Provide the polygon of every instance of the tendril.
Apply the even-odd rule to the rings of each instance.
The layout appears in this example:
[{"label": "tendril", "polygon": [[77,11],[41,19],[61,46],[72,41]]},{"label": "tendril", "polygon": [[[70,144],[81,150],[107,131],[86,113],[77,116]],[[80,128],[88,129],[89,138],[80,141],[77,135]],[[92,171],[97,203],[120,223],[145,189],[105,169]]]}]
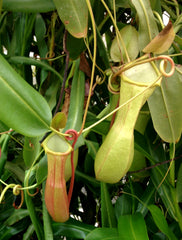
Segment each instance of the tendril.
[{"label": "tendril", "polygon": [[[113,74],[111,74],[108,79],[108,90],[113,94],[119,94],[120,89],[120,85],[117,81],[116,82],[114,77],[113,79]],[[114,85],[113,83],[114,81]]]},{"label": "tendril", "polygon": [[[8,184],[8,185],[5,183],[6,186],[3,190],[0,196],[0,203],[2,203],[2,201],[4,198],[5,194],[7,191],[7,190],[11,188],[12,190],[13,188],[13,194],[16,196],[20,194],[21,192],[21,201],[19,206],[18,207],[14,204],[16,203],[13,203],[13,206],[18,209],[21,208],[22,205],[24,201],[24,196],[22,188],[22,186],[18,184]],[[4,184],[4,183],[2,180],[1,182]]]}]

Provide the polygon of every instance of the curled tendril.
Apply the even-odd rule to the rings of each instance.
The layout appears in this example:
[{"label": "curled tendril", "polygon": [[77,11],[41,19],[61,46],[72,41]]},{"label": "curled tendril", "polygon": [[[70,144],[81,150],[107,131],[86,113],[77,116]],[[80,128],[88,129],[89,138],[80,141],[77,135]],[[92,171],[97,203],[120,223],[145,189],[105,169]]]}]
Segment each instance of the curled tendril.
[{"label": "curled tendril", "polygon": [[[167,56],[158,56],[157,59],[162,59],[161,63],[160,61],[160,65],[159,69],[160,67],[160,72],[161,72],[163,76],[168,77],[172,76],[174,73],[175,69],[175,65],[173,60],[171,60],[173,59]],[[167,73],[166,70],[167,65],[168,61],[170,63],[171,67],[170,71]]]},{"label": "curled tendril", "polygon": [[32,197],[33,197],[39,193],[39,188],[36,188],[36,192],[34,193],[30,193],[28,189],[26,189],[28,195]]},{"label": "curled tendril", "polygon": [[66,136],[65,136],[67,140],[70,140],[68,141],[73,140],[74,140],[73,144],[72,145],[76,143],[78,136],[78,135],[77,131],[73,129],[70,129],[65,132]]},{"label": "curled tendril", "polygon": [[21,190],[22,186],[20,185],[15,185],[13,188],[13,194],[16,196],[20,194],[21,192],[21,201],[19,205],[17,207],[14,201],[13,206],[15,209],[20,209],[24,201],[24,194],[22,188]]},{"label": "curled tendril", "polygon": [[23,187],[20,185],[15,185],[13,188],[13,193],[15,196],[19,195],[21,191],[21,190],[19,189]]},{"label": "curled tendril", "polygon": [[3,190],[0,196],[0,203],[2,203],[2,201],[4,198],[4,196],[7,190],[11,188],[12,190],[13,188],[13,194],[16,196],[20,194],[21,192],[21,201],[19,206],[17,207],[14,202],[13,205],[16,209],[22,208],[21,207],[24,201],[24,196],[22,186],[17,184],[18,185],[14,184],[11,184],[7,185],[6,183],[6,186]]}]

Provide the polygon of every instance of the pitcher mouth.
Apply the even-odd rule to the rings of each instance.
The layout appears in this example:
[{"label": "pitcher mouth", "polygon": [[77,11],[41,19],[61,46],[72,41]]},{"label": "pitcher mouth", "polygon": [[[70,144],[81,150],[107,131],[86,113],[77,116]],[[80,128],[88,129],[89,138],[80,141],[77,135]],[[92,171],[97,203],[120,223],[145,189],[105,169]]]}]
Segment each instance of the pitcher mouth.
[{"label": "pitcher mouth", "polygon": [[[155,82],[158,77],[159,79],[154,85],[155,86],[159,86],[161,82],[162,76],[159,78],[160,74],[158,70],[153,62],[146,62],[148,63],[144,63],[131,67],[133,68],[127,69],[128,70],[122,72],[121,77],[122,75],[122,80],[135,85],[140,86],[147,87],[152,84],[151,83]],[[145,73],[147,73],[147,77],[144,76]]]},{"label": "pitcher mouth", "polygon": [[46,153],[51,153],[49,154],[60,156],[67,155],[73,150],[71,146],[67,140],[63,137],[55,133],[51,133],[44,141],[42,144],[43,147]]}]

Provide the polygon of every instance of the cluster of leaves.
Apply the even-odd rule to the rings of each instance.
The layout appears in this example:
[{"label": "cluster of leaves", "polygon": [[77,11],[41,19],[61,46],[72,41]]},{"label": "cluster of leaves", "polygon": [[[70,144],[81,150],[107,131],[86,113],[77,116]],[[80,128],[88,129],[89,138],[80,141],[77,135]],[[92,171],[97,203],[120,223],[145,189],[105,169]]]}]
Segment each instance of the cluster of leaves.
[{"label": "cluster of leaves", "polygon": [[[95,22],[97,50],[95,76],[103,76],[107,70],[119,65],[126,56],[121,57],[116,37],[117,27],[125,34],[123,29],[127,26],[131,26],[136,29],[126,32],[127,49],[132,60],[142,55],[142,50],[151,40],[146,33],[152,32],[152,38],[162,30],[160,19],[164,15],[168,13],[174,28],[175,36],[174,42],[166,54],[181,54],[182,42],[180,26],[182,22],[181,7],[176,1],[158,0],[109,0],[105,1],[101,0],[78,0],[75,6],[72,1],[42,0],[7,0],[0,3],[1,10],[0,21],[0,132],[10,132],[0,136],[0,165],[1,195],[4,188],[13,183],[23,186],[33,186],[38,187],[39,191],[34,197],[35,188],[24,192],[25,201],[20,209],[14,209],[21,203],[20,195],[16,196],[9,189],[1,200],[0,211],[0,239],[65,239],[83,239],[87,240],[108,239],[149,239],[158,240],[169,239],[173,240],[182,238],[181,188],[182,184],[182,166],[180,162],[182,154],[182,146],[181,133],[182,128],[181,93],[181,55],[176,55],[172,58],[178,66],[178,70],[171,78],[163,79],[162,86],[155,91],[148,104],[153,106],[149,111],[147,103],[142,110],[148,113],[148,124],[142,133],[136,127],[135,136],[135,148],[140,154],[141,159],[146,161],[144,166],[138,161],[133,172],[129,173],[117,184],[107,184],[96,180],[94,172],[94,160],[97,152],[110,127],[111,119],[108,118],[92,128],[83,132],[76,145],[79,150],[78,165],[75,174],[75,181],[73,194],[70,207],[70,219],[64,223],[57,223],[52,220],[47,212],[44,200],[44,191],[47,174],[47,159],[41,148],[40,142],[45,133],[50,131],[51,119],[60,103],[59,110],[67,113],[67,121],[65,130],[72,128],[79,131],[82,124],[84,103],[87,101],[92,69],[94,48],[93,19],[89,17],[86,3],[90,3]],[[112,110],[117,104],[112,94],[107,90],[107,80],[100,85],[96,85],[93,91],[86,118],[85,128],[89,127]],[[60,94],[63,84],[67,72],[64,96],[60,100]],[[70,21],[70,10],[72,16],[76,14],[79,24]],[[108,8],[114,17],[115,25],[109,14]],[[65,5],[70,7],[62,10]],[[9,131],[11,127],[14,131]]]}]

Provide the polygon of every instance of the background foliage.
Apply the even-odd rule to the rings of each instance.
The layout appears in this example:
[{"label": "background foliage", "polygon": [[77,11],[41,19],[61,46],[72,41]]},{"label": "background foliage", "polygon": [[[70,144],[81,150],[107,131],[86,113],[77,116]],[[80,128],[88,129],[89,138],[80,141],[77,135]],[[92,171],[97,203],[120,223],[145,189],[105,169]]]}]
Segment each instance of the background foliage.
[{"label": "background foliage", "polygon": [[[1,194],[0,217],[0,239],[65,239],[69,240],[76,239],[94,240],[101,239],[150,239],[157,240],[172,239],[182,239],[182,214],[181,210],[182,194],[182,167],[181,163],[182,149],[181,131],[182,127],[182,112],[181,107],[182,97],[181,54],[182,44],[181,31],[182,17],[181,13],[182,7],[180,1],[154,0],[113,0],[102,1],[90,0],[95,22],[96,40],[93,32],[94,28],[90,13],[87,8],[88,1],[16,0],[5,0],[0,2],[0,111],[0,144],[1,148],[0,163]],[[44,192],[47,175],[47,159],[41,148],[40,141],[46,132],[50,131],[51,120],[60,102],[59,111],[63,111],[67,116],[67,122],[64,131],[71,128],[80,131],[92,75],[94,52],[94,38],[96,42],[96,66],[94,74],[94,84],[97,77],[105,78],[102,84],[95,84],[92,93],[85,124],[85,128],[89,127],[114,109],[117,105],[118,97],[110,93],[107,87],[108,80],[107,71],[122,64],[121,54],[118,54],[117,27],[126,37],[127,48],[131,61],[143,55],[142,50],[162,29],[161,20],[165,15],[169,15],[175,32],[175,37],[171,46],[164,54],[171,55],[176,65],[176,69],[173,76],[163,79],[161,87],[157,88],[139,115],[134,135],[135,152],[138,151],[138,159],[130,171],[117,184],[106,184],[95,179],[94,166],[94,160],[98,150],[109,130],[112,116],[83,133],[79,138],[76,146],[79,150],[78,164],[76,169],[73,194],[70,206],[70,219],[64,223],[57,223],[52,220],[47,212],[44,200]],[[12,191],[13,185],[8,184],[18,184],[22,186],[33,185],[33,189],[24,192],[25,201],[20,209],[16,209],[21,200],[20,195],[14,195]],[[35,192],[37,187],[39,192],[34,196],[30,196]],[[70,16],[74,16],[75,21],[71,22]],[[109,14],[108,9],[112,13],[113,21]],[[59,98],[63,87],[63,97]],[[127,57],[123,56],[124,63]]]}]

